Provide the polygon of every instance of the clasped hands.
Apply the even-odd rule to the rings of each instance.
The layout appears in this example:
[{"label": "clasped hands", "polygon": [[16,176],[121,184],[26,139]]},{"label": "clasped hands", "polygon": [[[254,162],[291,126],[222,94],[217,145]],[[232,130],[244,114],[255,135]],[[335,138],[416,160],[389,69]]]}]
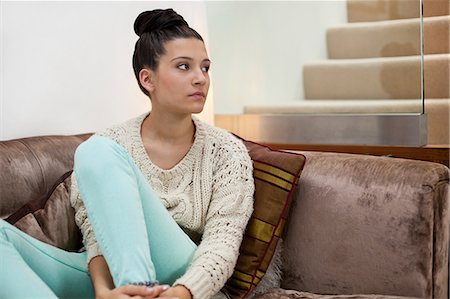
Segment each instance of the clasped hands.
[{"label": "clasped hands", "polygon": [[169,287],[168,285],[160,285],[152,287],[141,286],[133,285],[125,285],[127,286],[118,287],[111,290],[106,290],[98,294],[97,299],[126,299],[130,298],[141,299],[151,299],[155,298],[164,299],[192,299],[192,296],[189,290],[185,287],[181,285],[177,285],[173,287]]}]

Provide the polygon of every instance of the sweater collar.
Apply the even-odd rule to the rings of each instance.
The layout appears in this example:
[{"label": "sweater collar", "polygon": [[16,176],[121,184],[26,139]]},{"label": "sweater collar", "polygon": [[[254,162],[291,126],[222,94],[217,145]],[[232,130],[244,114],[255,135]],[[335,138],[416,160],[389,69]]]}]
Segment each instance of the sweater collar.
[{"label": "sweater collar", "polygon": [[199,160],[202,154],[204,141],[206,135],[205,128],[205,124],[195,116],[191,116],[195,126],[194,141],[186,155],[173,167],[169,169],[162,169],[151,161],[146,151],[142,140],[141,129],[144,120],[151,112],[147,112],[134,119],[131,135],[134,147],[137,151],[138,156],[142,158],[142,167],[162,174],[171,175],[184,174],[192,168],[192,164]]}]

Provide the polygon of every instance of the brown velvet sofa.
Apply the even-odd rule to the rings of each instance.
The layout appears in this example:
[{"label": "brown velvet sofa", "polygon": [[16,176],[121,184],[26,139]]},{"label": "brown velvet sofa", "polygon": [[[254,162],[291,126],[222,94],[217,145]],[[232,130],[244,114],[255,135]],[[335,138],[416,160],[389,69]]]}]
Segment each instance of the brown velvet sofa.
[{"label": "brown velvet sofa", "polygon": [[[302,152],[307,158],[284,234],[283,273],[281,286],[257,297],[262,298],[425,298],[448,298],[449,192],[449,169],[442,165],[429,162],[372,156],[314,152]],[[72,168],[74,149],[90,135],[71,136],[49,136],[26,138],[0,142],[0,217],[6,219],[26,204],[25,209],[30,209],[51,191],[58,179]],[[66,237],[48,241],[66,249],[75,250],[81,247],[79,231],[75,228],[60,234]],[[40,213],[30,218],[26,225],[40,224],[48,215]],[[73,221],[73,215],[64,215],[64,221]],[[59,219],[45,219],[51,222]]]}]

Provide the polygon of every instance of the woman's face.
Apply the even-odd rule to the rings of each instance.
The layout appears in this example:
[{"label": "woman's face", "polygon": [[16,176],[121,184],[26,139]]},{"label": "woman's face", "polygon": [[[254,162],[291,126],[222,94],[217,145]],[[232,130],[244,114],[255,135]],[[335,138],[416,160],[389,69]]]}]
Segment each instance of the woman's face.
[{"label": "woman's face", "polygon": [[202,111],[204,106],[210,83],[209,72],[210,62],[203,42],[194,38],[180,38],[166,42],[165,47],[166,53],[159,58],[159,65],[156,72],[150,72],[151,75],[150,94],[152,101],[152,109],[160,109],[177,114],[183,114],[198,113]]}]

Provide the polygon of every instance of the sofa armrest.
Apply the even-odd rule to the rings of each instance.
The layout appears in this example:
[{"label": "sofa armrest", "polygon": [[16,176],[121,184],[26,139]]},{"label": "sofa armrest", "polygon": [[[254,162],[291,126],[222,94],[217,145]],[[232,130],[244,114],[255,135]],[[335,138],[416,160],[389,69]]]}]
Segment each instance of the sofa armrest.
[{"label": "sofa armrest", "polygon": [[441,164],[411,160],[360,155],[312,152],[302,152],[307,160],[300,182],[297,198],[292,208],[285,237],[284,272],[283,288],[326,294],[379,294],[428,298],[448,298],[449,196],[449,169]]},{"label": "sofa armrest", "polygon": [[85,133],[83,135],[53,136],[41,136],[17,139],[4,141],[0,141],[0,180],[1,184],[0,193],[0,218],[5,219],[16,211],[21,207],[32,200],[41,198],[47,194],[59,178],[73,167],[73,157],[76,147],[91,135]]}]

